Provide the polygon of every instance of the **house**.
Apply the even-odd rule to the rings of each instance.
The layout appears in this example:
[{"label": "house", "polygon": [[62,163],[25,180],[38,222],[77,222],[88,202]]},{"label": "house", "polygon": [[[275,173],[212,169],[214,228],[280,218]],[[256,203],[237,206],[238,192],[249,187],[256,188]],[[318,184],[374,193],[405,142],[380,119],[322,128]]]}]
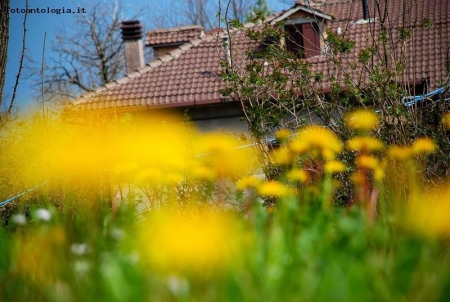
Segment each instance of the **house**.
[{"label": "house", "polygon": [[[291,8],[268,17],[265,22],[282,25],[291,39],[287,38],[280,42],[301,60],[308,60],[312,73],[324,75],[319,88],[325,93],[329,93],[332,79],[344,88],[348,80],[364,86],[373,74],[377,62],[371,61],[355,67],[363,50],[367,50],[376,44],[381,49],[386,49],[378,55],[385,56],[387,67],[395,71],[395,82],[410,90],[411,95],[423,95],[443,87],[449,83],[450,57],[450,0],[297,0]],[[68,118],[76,119],[89,115],[130,112],[138,118],[145,118],[149,112],[169,110],[182,113],[186,112],[199,128],[206,131],[221,129],[237,132],[247,132],[247,125],[242,120],[243,113],[241,103],[218,92],[225,86],[219,75],[227,70],[219,63],[224,60],[230,64],[246,64],[241,52],[255,49],[260,45],[247,39],[243,29],[260,26],[248,22],[242,30],[233,29],[230,37],[225,30],[204,31],[201,27],[191,26],[151,31],[146,34],[145,46],[154,48],[155,60],[144,64],[142,52],[142,34],[138,21],[123,22],[122,35],[125,42],[127,66],[127,75],[78,98],[65,112]],[[330,33],[355,42],[354,47],[337,55],[326,39]],[[230,52],[228,39],[239,46],[240,54]],[[344,64],[332,64],[336,54]],[[386,34],[389,42],[382,46]]]}]

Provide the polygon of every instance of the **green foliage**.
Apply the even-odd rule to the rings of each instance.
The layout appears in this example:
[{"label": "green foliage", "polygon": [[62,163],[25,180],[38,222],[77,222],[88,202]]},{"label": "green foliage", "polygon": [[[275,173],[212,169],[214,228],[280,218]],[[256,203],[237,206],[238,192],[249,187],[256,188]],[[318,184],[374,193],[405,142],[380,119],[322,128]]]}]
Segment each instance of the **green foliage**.
[{"label": "green foliage", "polygon": [[[52,214],[50,221],[27,218],[27,223],[23,225],[10,222],[8,226],[0,228],[0,280],[3,285],[0,291],[1,300],[88,301],[144,301],[148,300],[199,301],[263,300],[274,301],[299,300],[372,301],[395,301],[420,297],[432,301],[448,300],[449,296],[447,285],[450,279],[448,241],[432,239],[418,235],[401,226],[401,220],[390,212],[381,211],[379,220],[374,226],[369,223],[362,207],[324,209],[319,205],[320,195],[316,199],[313,194],[299,199],[285,198],[271,211],[257,203],[253,204],[250,217],[241,221],[245,226],[245,232],[251,232],[252,245],[241,251],[244,260],[227,272],[206,277],[199,275],[173,271],[163,272],[148,267],[135,247],[136,210],[131,204],[119,207],[116,211],[95,208],[57,211],[50,206],[45,206]],[[154,240],[150,229],[147,241]],[[78,203],[69,198],[65,203]]]},{"label": "green foliage", "polygon": [[[245,29],[245,37],[258,45],[253,51],[247,51],[245,62],[228,70],[221,76],[227,85],[223,92],[242,102],[249,128],[255,140],[264,146],[266,138],[274,137],[276,131],[281,128],[295,130],[306,123],[318,123],[330,127],[341,139],[348,138],[348,132],[340,122],[345,114],[357,107],[367,107],[379,113],[382,120],[376,136],[386,143],[393,144],[406,145],[425,135],[435,138],[443,154],[448,154],[449,138],[446,130],[438,121],[449,110],[447,102],[441,102],[436,98],[408,107],[403,105],[402,97],[423,94],[423,88],[415,87],[416,83],[410,84],[403,82],[407,68],[411,64],[398,47],[389,29],[383,22],[381,31],[369,40],[365,48],[355,49],[355,41],[331,31],[326,31],[325,42],[328,50],[319,60],[299,59],[284,48],[283,39],[286,35],[283,27],[278,25],[263,24]],[[427,177],[433,182],[449,174],[449,164],[441,157],[434,155],[427,161]],[[279,172],[268,160],[271,147],[260,149],[263,165],[269,179]],[[414,33],[409,27],[399,28],[399,37],[401,41],[410,41]],[[349,201],[353,191],[348,180],[344,180],[345,188],[340,198]],[[325,71],[316,72],[310,62],[326,66]],[[423,20],[421,27],[425,30],[433,26],[428,20]],[[440,98],[448,98],[448,92]],[[443,86],[449,83],[444,81]]]},{"label": "green foliage", "polygon": [[255,4],[250,8],[250,12],[246,17],[246,21],[254,22],[258,19],[260,19],[271,14],[272,13],[267,2],[267,0],[256,0]]},{"label": "green foliage", "polygon": [[326,42],[328,42],[332,49],[338,53],[350,53],[353,48],[355,44],[355,41],[342,37],[335,33],[330,31],[327,31],[327,35]]}]

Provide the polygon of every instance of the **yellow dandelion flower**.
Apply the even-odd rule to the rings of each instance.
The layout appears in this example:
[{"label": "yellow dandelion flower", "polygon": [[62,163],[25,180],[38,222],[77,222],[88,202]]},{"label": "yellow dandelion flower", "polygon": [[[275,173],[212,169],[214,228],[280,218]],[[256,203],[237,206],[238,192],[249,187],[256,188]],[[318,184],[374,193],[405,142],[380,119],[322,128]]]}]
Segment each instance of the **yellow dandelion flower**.
[{"label": "yellow dandelion flower", "polygon": [[401,160],[401,161],[406,160],[412,157],[413,155],[413,150],[409,147],[395,146],[391,146],[388,151],[388,156],[394,159]]},{"label": "yellow dandelion flower", "polygon": [[198,167],[193,167],[191,170],[191,174],[194,179],[211,181],[214,180],[215,176],[216,176],[213,170],[207,168],[202,166],[196,166]]},{"label": "yellow dandelion flower", "polygon": [[182,272],[187,271],[203,275],[219,271],[233,265],[240,255],[244,237],[239,227],[239,221],[233,216],[223,213],[216,213],[210,210],[202,209],[203,210],[186,209],[183,213],[168,210],[152,212],[145,222],[141,225],[135,238],[137,248],[142,258],[144,264],[149,264],[153,268],[171,272]]},{"label": "yellow dandelion flower", "polygon": [[270,197],[283,197],[289,195],[289,188],[287,187],[282,183],[278,181],[266,181],[262,183],[257,187],[257,191],[259,195]]},{"label": "yellow dandelion flower", "polygon": [[309,149],[310,147],[308,143],[308,142],[297,140],[295,140],[289,144],[289,147],[291,151],[297,154],[302,154],[306,153]]},{"label": "yellow dandelion flower", "polygon": [[239,180],[236,185],[238,189],[243,190],[248,188],[252,188],[256,187],[261,183],[261,179],[260,179],[255,176],[248,176]]},{"label": "yellow dandelion flower", "polygon": [[165,173],[163,179],[166,184],[171,185],[175,185],[179,184],[185,179],[183,175],[174,171],[175,172]]},{"label": "yellow dandelion flower", "polygon": [[256,156],[254,148],[250,146],[242,145],[242,142],[233,136],[220,133],[212,133],[200,136],[194,141],[194,151],[197,159],[203,166],[211,168],[218,177],[237,177],[250,174],[256,167]]},{"label": "yellow dandelion flower", "polygon": [[161,169],[153,168],[149,168],[151,169],[143,169],[134,175],[134,180],[138,182],[148,182],[156,184],[163,183],[164,181],[164,175]]},{"label": "yellow dandelion flower", "polygon": [[345,170],[345,165],[343,162],[335,160],[334,160],[327,162],[325,165],[325,171],[330,174],[344,172]]},{"label": "yellow dandelion flower", "polygon": [[443,118],[443,120],[442,120],[444,125],[446,129],[450,130],[450,112],[446,114]]},{"label": "yellow dandelion flower", "polygon": [[364,175],[361,171],[358,171],[354,173],[351,178],[353,182],[356,186],[360,186],[364,185],[365,180],[365,176]]},{"label": "yellow dandelion flower", "polygon": [[412,145],[412,150],[414,154],[428,154],[434,152],[436,148],[436,146],[432,140],[428,138],[418,138]]},{"label": "yellow dandelion flower", "polygon": [[365,151],[371,151],[371,152],[383,150],[384,146],[383,142],[376,138],[369,136],[359,136],[351,139],[347,141],[347,147],[349,150],[362,152]]},{"label": "yellow dandelion flower", "polygon": [[361,109],[352,112],[348,114],[345,118],[345,120],[346,124],[349,129],[364,130],[371,130],[375,128],[378,124],[378,117],[375,112],[365,109]]},{"label": "yellow dandelion flower", "polygon": [[359,155],[357,159],[357,163],[358,167],[364,169],[368,169],[373,170],[377,168],[380,164],[378,159],[372,156],[368,155]]},{"label": "yellow dandelion flower", "polygon": [[438,189],[437,191],[425,194],[414,199],[411,205],[408,209],[408,217],[407,222],[409,227],[420,233],[434,237],[436,236],[450,238],[450,226],[449,222],[450,212],[450,184],[447,185]]},{"label": "yellow dandelion flower", "polygon": [[327,160],[333,160],[336,156],[336,155],[335,151],[331,149],[325,148],[326,149],[322,149],[320,154],[322,157],[323,158]]},{"label": "yellow dandelion flower", "polygon": [[385,173],[384,169],[378,166],[374,170],[374,178],[376,181],[380,181],[384,178],[385,174]]},{"label": "yellow dandelion flower", "polygon": [[321,126],[315,125],[311,125],[303,128],[299,130],[298,134],[293,142],[291,143],[290,148],[295,152],[302,153],[308,151],[319,150],[321,155],[328,159],[334,158],[337,153],[341,152],[342,148],[342,142],[338,138],[334,132],[327,128]]},{"label": "yellow dandelion flower", "polygon": [[291,136],[291,131],[287,129],[279,129],[275,134],[276,139],[280,141],[284,141],[289,138],[290,134]]},{"label": "yellow dandelion flower", "polygon": [[131,172],[135,172],[138,168],[139,167],[137,163],[133,162],[126,162],[122,163],[119,163],[114,166],[113,169],[112,168],[114,174],[119,175],[126,174]]},{"label": "yellow dandelion flower", "polygon": [[301,183],[305,183],[309,180],[309,176],[308,172],[302,169],[295,168],[288,172],[287,172],[286,176],[289,180],[296,181]]},{"label": "yellow dandelion flower", "polygon": [[388,161],[387,162],[386,158],[383,158],[379,163],[373,170],[373,176],[375,181],[382,181],[385,176],[385,172]]},{"label": "yellow dandelion flower", "polygon": [[288,165],[293,163],[294,159],[294,155],[290,150],[283,147],[281,147],[271,152],[270,152],[269,156],[271,163],[277,165]]}]

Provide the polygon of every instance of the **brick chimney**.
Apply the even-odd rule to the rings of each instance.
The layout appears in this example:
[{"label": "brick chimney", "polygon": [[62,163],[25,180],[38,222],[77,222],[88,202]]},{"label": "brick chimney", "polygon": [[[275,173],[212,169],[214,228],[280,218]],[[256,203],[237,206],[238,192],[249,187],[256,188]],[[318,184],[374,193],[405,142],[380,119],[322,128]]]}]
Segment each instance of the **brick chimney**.
[{"label": "brick chimney", "polygon": [[142,27],[138,20],[129,20],[127,21],[122,21],[121,31],[125,47],[126,72],[128,74],[144,66],[144,58],[142,36]]}]

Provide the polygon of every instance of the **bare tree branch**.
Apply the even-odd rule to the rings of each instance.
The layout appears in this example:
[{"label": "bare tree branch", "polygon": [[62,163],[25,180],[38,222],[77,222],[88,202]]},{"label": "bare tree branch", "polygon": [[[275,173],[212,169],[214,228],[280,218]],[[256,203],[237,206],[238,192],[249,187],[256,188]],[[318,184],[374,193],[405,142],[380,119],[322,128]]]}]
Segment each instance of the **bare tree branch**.
[{"label": "bare tree branch", "polygon": [[3,101],[3,95],[2,95],[5,79],[6,70],[7,54],[7,49],[9,37],[9,0],[0,0],[0,18],[1,22],[0,23],[0,108]]},{"label": "bare tree branch", "polygon": [[[51,44],[51,52],[58,54],[54,57],[49,59],[45,67],[44,90],[48,98],[56,99],[58,94],[65,99],[69,95],[72,99],[81,93],[89,92],[113,80],[121,77],[125,72],[124,48],[120,33],[121,20],[141,18],[146,11],[141,9],[131,16],[125,16],[125,7],[117,0],[108,5],[103,2],[90,3],[85,5],[86,13],[74,15],[73,22],[59,28]],[[38,78],[41,69],[35,67],[30,76],[34,81],[36,86],[41,83]]]},{"label": "bare tree branch", "polygon": [[[22,45],[21,56],[19,64],[19,68],[18,72],[16,76],[16,80],[14,85],[12,97],[6,113],[6,117],[10,115],[12,111],[14,105],[17,92],[17,89],[23,66],[24,59],[25,55],[26,45],[26,22],[28,13],[24,13],[23,30],[23,34]],[[26,0],[26,10],[28,10],[28,0]]]}]

